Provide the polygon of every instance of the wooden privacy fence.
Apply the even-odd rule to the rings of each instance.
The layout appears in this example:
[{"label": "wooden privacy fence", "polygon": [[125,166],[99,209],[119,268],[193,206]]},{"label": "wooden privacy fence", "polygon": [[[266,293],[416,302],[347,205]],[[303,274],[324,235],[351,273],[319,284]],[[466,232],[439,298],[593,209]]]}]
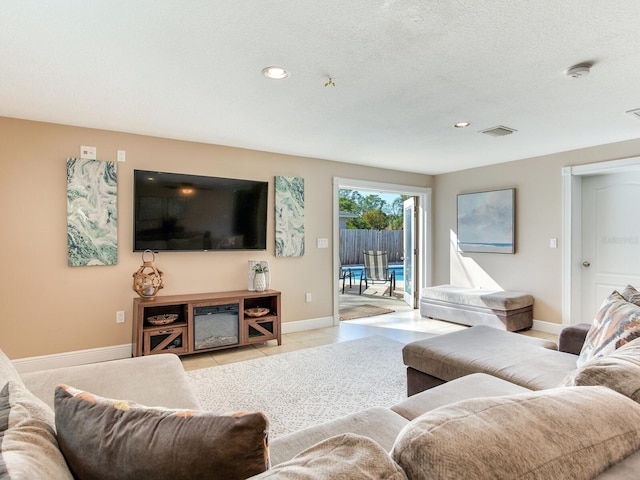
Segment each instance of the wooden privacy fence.
[{"label": "wooden privacy fence", "polygon": [[340,258],[343,265],[363,264],[362,252],[365,250],[379,250],[388,252],[389,263],[401,263],[403,255],[403,230],[386,230],[340,229]]}]

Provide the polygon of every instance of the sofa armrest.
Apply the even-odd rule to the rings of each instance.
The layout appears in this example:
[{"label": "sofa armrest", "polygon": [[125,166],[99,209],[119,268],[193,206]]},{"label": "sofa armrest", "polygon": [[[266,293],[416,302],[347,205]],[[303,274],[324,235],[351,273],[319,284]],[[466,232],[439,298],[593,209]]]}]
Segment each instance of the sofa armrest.
[{"label": "sofa armrest", "polygon": [[558,349],[559,351],[579,355],[591,325],[587,323],[582,323],[564,328],[561,332],[559,336]]},{"label": "sofa armrest", "polygon": [[173,354],[166,353],[62,368],[25,373],[21,377],[27,388],[52,408],[53,404],[55,387],[61,383],[96,394],[103,397],[127,400],[149,406],[159,406],[174,408],[196,409],[200,408],[179,358]]}]

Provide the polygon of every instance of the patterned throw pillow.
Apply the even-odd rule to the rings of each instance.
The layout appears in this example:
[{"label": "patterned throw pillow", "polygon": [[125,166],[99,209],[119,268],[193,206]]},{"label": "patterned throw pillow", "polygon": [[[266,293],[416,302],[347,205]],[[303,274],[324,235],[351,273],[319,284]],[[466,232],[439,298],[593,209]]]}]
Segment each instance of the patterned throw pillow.
[{"label": "patterned throw pillow", "polygon": [[640,306],[640,294],[632,285],[627,285],[621,293],[622,297],[628,302],[633,303]]},{"label": "patterned throw pillow", "polygon": [[640,307],[625,300],[619,292],[613,291],[605,300],[601,306],[588,332],[577,363],[578,368],[583,366],[587,361],[610,353],[625,344],[640,336]]},{"label": "patterned throw pillow", "polygon": [[269,467],[267,434],[268,422],[263,412],[220,415],[207,412],[142,406],[129,401],[106,399],[62,384],[55,391],[55,420],[60,448],[77,479],[90,479],[121,480],[151,478],[155,480],[184,479],[244,479],[263,472]]},{"label": "patterned throw pillow", "polygon": [[72,476],[58,447],[55,434],[53,413],[49,407],[36,397],[20,383],[9,381],[0,392],[0,478],[16,480],[41,479],[72,480]]}]

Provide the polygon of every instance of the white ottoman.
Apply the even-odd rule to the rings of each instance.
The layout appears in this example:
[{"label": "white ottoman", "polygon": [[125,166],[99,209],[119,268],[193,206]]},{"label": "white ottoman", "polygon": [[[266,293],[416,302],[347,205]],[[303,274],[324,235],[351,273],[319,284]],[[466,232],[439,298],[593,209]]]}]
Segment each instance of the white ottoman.
[{"label": "white ottoman", "polygon": [[531,328],[533,320],[533,297],[525,292],[476,289],[446,285],[422,288],[420,303],[420,310],[421,316],[433,318],[470,326],[485,325],[509,331],[516,331]]}]

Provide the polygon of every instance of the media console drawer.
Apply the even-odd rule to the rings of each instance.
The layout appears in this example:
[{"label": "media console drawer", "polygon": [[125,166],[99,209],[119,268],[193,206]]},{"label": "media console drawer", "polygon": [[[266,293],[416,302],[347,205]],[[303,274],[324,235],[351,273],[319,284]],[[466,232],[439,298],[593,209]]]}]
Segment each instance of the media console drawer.
[{"label": "media console drawer", "polygon": [[168,325],[150,328],[146,328],[144,332],[144,343],[143,354],[146,355],[157,353],[172,353],[179,354],[187,352],[187,337],[188,331],[187,326],[177,326]]},{"label": "media console drawer", "polygon": [[[273,290],[258,292],[244,290],[201,294],[158,296],[153,299],[134,298],[132,355],[138,356],[162,353],[172,353],[183,355],[235,347],[275,340],[281,346],[281,292]],[[156,323],[167,321],[162,326]],[[255,316],[255,311],[259,311],[259,316]]]}]

